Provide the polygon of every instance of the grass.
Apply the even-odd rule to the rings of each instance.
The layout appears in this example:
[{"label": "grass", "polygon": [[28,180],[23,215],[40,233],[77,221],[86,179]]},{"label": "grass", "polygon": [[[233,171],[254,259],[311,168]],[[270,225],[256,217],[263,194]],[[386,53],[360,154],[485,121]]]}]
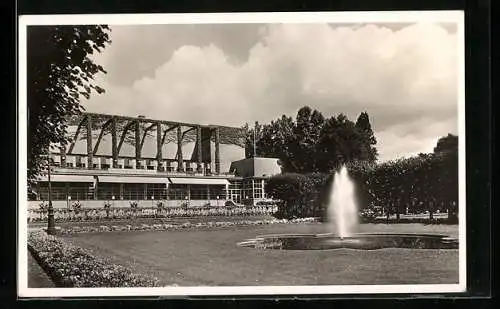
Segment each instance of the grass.
[{"label": "grass", "polygon": [[[386,249],[369,251],[344,249],[321,251],[298,251],[262,250],[236,247],[236,243],[260,234],[289,233],[326,233],[325,226],[317,224],[278,224],[267,226],[227,228],[223,229],[159,232],[158,231],[130,232],[115,232],[71,235],[63,236],[76,244],[93,250],[96,254],[109,257],[113,262],[131,267],[134,271],[152,274],[157,277],[165,284],[177,284],[181,286],[279,285],[394,284],[449,284],[458,283],[458,250],[436,250]],[[442,225],[401,224],[361,224],[359,232],[430,233],[439,233],[453,236],[457,236],[457,226]]]}]

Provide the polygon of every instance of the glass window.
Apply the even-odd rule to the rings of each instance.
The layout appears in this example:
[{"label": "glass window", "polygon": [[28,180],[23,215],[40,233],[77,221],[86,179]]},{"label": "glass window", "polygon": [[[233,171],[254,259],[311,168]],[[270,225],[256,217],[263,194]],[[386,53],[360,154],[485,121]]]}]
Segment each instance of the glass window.
[{"label": "glass window", "polygon": [[120,198],[120,184],[118,183],[99,183],[98,186],[98,191],[97,195],[99,200],[111,200],[114,195],[116,200]]}]

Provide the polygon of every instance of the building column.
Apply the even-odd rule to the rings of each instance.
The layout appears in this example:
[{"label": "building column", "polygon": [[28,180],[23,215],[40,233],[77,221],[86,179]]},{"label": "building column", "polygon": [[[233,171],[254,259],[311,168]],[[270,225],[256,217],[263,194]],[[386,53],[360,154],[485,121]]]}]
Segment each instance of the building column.
[{"label": "building column", "polygon": [[68,200],[69,194],[69,184],[67,181],[65,184],[65,188],[66,200],[67,208],[69,208],[69,198]]},{"label": "building column", "polygon": [[197,125],[196,129],[197,133],[197,137],[196,141],[197,145],[197,172],[201,173],[203,171],[202,164],[202,143],[201,139],[202,139],[201,131],[201,127]]},{"label": "building column", "polygon": [[157,171],[161,171],[162,161],[162,128],[160,120],[159,122],[158,120],[156,124],[157,130]]},{"label": "building column", "polygon": [[111,124],[112,142],[112,168],[116,168],[118,167],[118,163],[117,134],[117,121],[115,117],[113,117],[112,120]]},{"label": "building column", "polygon": [[140,163],[141,154],[140,141],[140,124],[139,120],[136,120],[135,123],[135,155],[136,165],[136,169],[139,167]]},{"label": "building column", "polygon": [[98,200],[98,183],[96,180],[94,183],[94,194],[93,198],[94,200]]},{"label": "building column", "polygon": [[92,170],[93,166],[93,156],[92,137],[92,117],[89,113],[87,116],[86,130],[87,132],[87,168]]},{"label": "building column", "polygon": [[178,126],[177,129],[177,156],[178,164],[177,171],[180,172],[184,172],[183,163],[182,144],[182,131],[181,126]]},{"label": "building column", "polygon": [[216,127],[215,132],[215,172],[216,174],[220,174],[220,132],[219,127]]},{"label": "building column", "polygon": [[265,198],[265,193],[264,184],[265,182],[263,178],[261,181],[261,197],[264,198]]},{"label": "building column", "polygon": [[60,149],[60,155],[61,167],[64,168],[66,167],[66,148],[65,146],[61,146]]},{"label": "building column", "polygon": [[124,184],[122,183],[120,183],[120,187],[119,196],[120,200],[123,200],[124,198]]},{"label": "building column", "polygon": [[252,179],[252,198],[251,196],[252,201],[252,205],[256,204],[255,203],[255,179]]}]

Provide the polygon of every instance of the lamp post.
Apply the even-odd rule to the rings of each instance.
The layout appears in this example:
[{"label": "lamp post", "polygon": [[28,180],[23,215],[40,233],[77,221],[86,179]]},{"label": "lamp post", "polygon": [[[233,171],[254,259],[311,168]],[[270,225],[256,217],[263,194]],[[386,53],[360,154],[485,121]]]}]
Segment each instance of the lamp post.
[{"label": "lamp post", "polygon": [[70,207],[70,202],[72,198],[70,197],[72,196],[68,196],[67,199],[67,209],[71,208]]},{"label": "lamp post", "polygon": [[114,195],[111,197],[113,202],[112,203],[114,208],[115,205],[114,204],[115,196]]},{"label": "lamp post", "polygon": [[52,235],[54,235],[56,232],[55,228],[54,211],[52,203],[51,184],[51,160],[50,151],[47,156],[48,174],[48,219],[47,234]]},{"label": "lamp post", "polygon": [[220,199],[219,195],[216,196],[217,202],[217,208],[219,205],[219,197]]},{"label": "lamp post", "polygon": [[154,205],[154,196],[151,196],[152,204],[152,208]]}]

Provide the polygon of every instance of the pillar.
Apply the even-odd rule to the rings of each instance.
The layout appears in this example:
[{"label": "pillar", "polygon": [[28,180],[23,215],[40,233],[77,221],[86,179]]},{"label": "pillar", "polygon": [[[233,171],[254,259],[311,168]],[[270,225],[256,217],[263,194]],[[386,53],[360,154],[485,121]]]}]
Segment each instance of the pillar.
[{"label": "pillar", "polygon": [[94,193],[93,191],[94,195],[93,198],[94,200],[98,200],[98,182],[96,181],[94,181]]},{"label": "pillar", "polygon": [[197,146],[197,172],[201,173],[203,169],[202,166],[202,143],[201,138],[202,140],[201,132],[201,128],[199,125],[196,129],[197,133],[197,140],[196,138]]},{"label": "pillar", "polygon": [[113,168],[117,168],[118,166],[118,157],[117,138],[117,121],[115,117],[113,117],[112,120],[111,124],[112,142],[112,166]]},{"label": "pillar", "polygon": [[66,200],[67,208],[69,208],[69,201],[68,197],[69,195],[69,184],[67,181],[65,184],[65,188]]},{"label": "pillar", "polygon": [[215,172],[216,174],[220,174],[220,132],[219,127],[216,127],[215,132]]},{"label": "pillar", "polygon": [[140,142],[140,124],[139,120],[136,120],[135,123],[135,152],[136,168],[138,168],[140,164],[141,153]]},{"label": "pillar", "polygon": [[178,126],[177,129],[177,156],[178,164],[177,171],[180,172],[184,172],[183,163],[182,144],[182,131],[181,126]]},{"label": "pillar", "polygon": [[159,122],[158,120],[156,124],[157,132],[157,170],[161,172],[162,166],[162,128],[160,120]]},{"label": "pillar", "polygon": [[64,168],[66,167],[66,145],[65,147],[64,145],[60,147],[60,149],[61,167]]},{"label": "pillar", "polygon": [[264,198],[265,198],[265,193],[264,184],[265,182],[263,178],[261,181],[261,197]]},{"label": "pillar", "polygon": [[87,128],[87,166],[88,170],[93,168],[93,156],[92,137],[92,117],[89,113],[87,116],[86,130]]},{"label": "pillar", "polygon": [[251,199],[252,201],[252,205],[256,204],[255,203],[255,179],[252,179],[252,195]]}]

